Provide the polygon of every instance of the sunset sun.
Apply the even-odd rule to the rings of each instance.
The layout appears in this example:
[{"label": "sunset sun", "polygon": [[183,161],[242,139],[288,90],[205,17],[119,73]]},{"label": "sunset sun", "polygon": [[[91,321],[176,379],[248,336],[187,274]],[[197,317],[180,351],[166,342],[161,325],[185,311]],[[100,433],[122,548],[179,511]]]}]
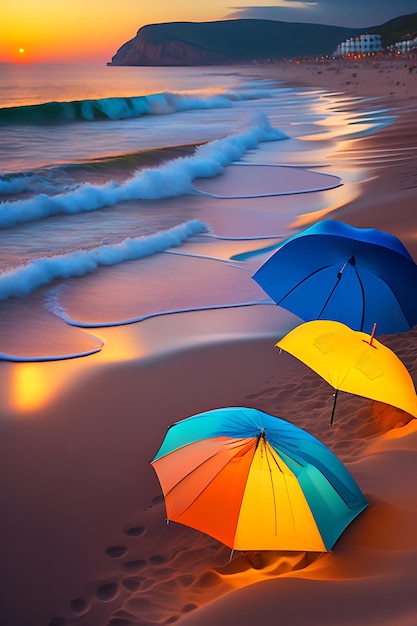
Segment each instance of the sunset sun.
[{"label": "sunset sun", "polygon": [[19,54],[23,54],[25,52],[24,48],[19,48]]}]

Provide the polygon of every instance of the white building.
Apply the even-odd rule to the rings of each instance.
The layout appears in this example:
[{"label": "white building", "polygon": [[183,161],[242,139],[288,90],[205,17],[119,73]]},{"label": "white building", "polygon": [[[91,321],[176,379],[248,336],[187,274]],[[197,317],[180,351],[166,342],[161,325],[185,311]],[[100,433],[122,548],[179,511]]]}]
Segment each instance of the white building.
[{"label": "white building", "polygon": [[399,53],[404,53],[409,51],[414,48],[417,48],[417,37],[413,38],[415,39],[402,40],[404,41],[397,42],[388,48],[392,51],[396,51]]},{"label": "white building", "polygon": [[345,56],[359,54],[364,54],[368,55],[376,53],[383,50],[380,34],[372,34],[366,33],[353,38],[350,38],[338,45],[336,50],[332,56]]}]

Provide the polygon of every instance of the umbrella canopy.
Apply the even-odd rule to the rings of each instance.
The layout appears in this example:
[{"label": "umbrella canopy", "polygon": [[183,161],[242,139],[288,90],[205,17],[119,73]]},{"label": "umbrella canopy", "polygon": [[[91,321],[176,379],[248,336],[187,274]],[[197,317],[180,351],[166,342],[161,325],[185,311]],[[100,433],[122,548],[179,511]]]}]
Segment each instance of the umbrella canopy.
[{"label": "umbrella canopy", "polygon": [[367,333],[353,330],[339,322],[324,320],[316,320],[301,324],[284,336],[276,345],[294,356],[307,365],[337,390],[348,392],[394,406],[405,411],[417,418],[417,398],[413,381],[406,367],[394,352]]},{"label": "umbrella canopy", "polygon": [[258,269],[253,278],[272,299],[278,305],[299,316],[302,320],[327,319],[343,322],[355,330],[370,332],[376,321],[379,334],[393,333],[407,331],[417,324],[417,265],[399,239],[392,235],[375,229],[361,229],[331,220],[325,220],[290,238]]},{"label": "umbrella canopy", "polygon": [[242,407],[228,407],[205,412],[181,421],[170,427],[159,451],[151,463],[159,479],[165,499],[167,518],[199,530],[217,539],[233,549],[244,550],[329,551],[345,528],[367,505],[367,501],[347,469],[325,445],[310,434],[288,422],[255,409]]}]

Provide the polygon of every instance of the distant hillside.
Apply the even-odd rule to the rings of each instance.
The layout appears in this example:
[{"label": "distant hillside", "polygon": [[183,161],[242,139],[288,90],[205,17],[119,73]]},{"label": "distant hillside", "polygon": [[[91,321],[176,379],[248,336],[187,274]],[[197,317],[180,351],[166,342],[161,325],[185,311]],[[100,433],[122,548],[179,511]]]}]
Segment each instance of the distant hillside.
[{"label": "distant hillside", "polygon": [[316,24],[244,19],[197,23],[193,22],[176,22],[148,25],[141,28],[135,37],[121,46],[108,65],[181,66],[231,64],[299,57],[313,57],[332,54],[339,43],[350,37],[354,37],[364,32],[377,32],[382,34],[384,46],[399,40],[409,32],[417,32],[417,13],[392,20],[382,25],[366,29],[356,29]]},{"label": "distant hillside", "polygon": [[196,23],[190,22],[176,22],[143,26],[134,38],[123,45],[112,58],[112,65],[206,65],[240,63],[273,58],[281,58],[297,56],[313,56],[332,53],[340,41],[360,33],[360,29],[351,29],[330,26],[299,23],[289,23],[266,20],[238,20]]},{"label": "distant hillside", "polygon": [[370,33],[378,33],[382,35],[382,43],[385,48],[395,43],[400,41],[404,38],[414,39],[417,35],[417,13],[414,13],[395,18],[379,26],[374,27],[367,30]]}]

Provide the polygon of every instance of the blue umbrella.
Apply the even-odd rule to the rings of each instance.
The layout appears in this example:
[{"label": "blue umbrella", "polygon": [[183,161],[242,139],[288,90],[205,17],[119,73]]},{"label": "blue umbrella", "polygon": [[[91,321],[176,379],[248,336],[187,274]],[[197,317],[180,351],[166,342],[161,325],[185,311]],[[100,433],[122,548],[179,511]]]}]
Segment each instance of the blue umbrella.
[{"label": "blue umbrella", "polygon": [[325,220],[286,240],[281,246],[254,274],[253,278],[272,299],[278,305],[290,311],[305,321],[324,319],[342,322],[354,330],[371,333],[377,323],[377,334],[395,333],[410,330],[417,322],[417,265],[398,237],[375,229],[362,229],[332,220]]}]

